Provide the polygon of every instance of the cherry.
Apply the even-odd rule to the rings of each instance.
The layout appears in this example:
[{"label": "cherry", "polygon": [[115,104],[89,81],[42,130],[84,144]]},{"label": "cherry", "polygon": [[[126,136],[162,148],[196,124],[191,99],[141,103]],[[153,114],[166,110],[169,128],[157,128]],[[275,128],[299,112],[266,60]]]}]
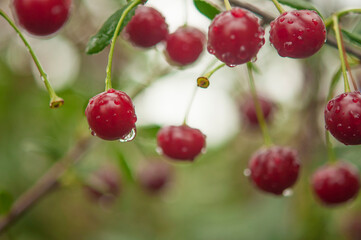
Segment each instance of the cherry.
[{"label": "cherry", "polygon": [[326,106],[324,111],[325,125],[326,129],[338,140],[346,145],[356,145],[361,144],[361,94],[358,90],[354,92],[349,92],[341,94],[337,96],[328,102]]},{"label": "cherry", "polygon": [[203,51],[204,46],[206,39],[205,34],[198,29],[194,27],[188,26],[184,26],[179,28],[173,33],[169,35],[166,40],[166,47],[165,52],[166,56],[170,63],[174,65],[181,66],[187,65],[195,62]]},{"label": "cherry", "polygon": [[312,179],[312,187],[314,192],[321,202],[327,205],[343,203],[355,197],[358,193],[360,186],[359,172],[355,166],[349,163],[343,162],[338,162],[334,164],[329,164],[324,166],[320,168],[313,174]]},{"label": "cherry", "polygon": [[121,181],[120,176],[118,172],[114,166],[105,166],[93,173],[87,181],[84,187],[85,192],[89,197],[93,201],[99,202],[103,204],[109,204],[113,202],[120,193],[121,189]]},{"label": "cherry", "polygon": [[157,134],[157,143],[163,154],[171,158],[176,160],[193,161],[195,157],[199,155],[205,146],[205,135],[199,130],[185,125],[179,126],[168,126],[161,128]]},{"label": "cherry", "polygon": [[285,12],[273,21],[271,22],[270,41],[277,50],[279,55],[283,57],[298,58],[304,58],[309,57],[316,53],[323,45],[326,39],[326,29],[324,23],[319,15],[315,11],[307,10],[295,10],[293,11]]},{"label": "cherry", "polygon": [[[242,115],[247,122],[252,126],[259,126],[255,105],[252,96],[247,96],[245,100],[242,102],[241,107],[241,111]],[[258,95],[258,99],[260,103],[264,118],[266,122],[270,121],[272,113],[274,109],[274,104],[269,99],[259,96]]]},{"label": "cherry", "polygon": [[135,123],[137,120],[134,107],[131,98],[124,92],[112,89],[99,94],[90,99],[85,112],[89,126],[93,134],[105,140],[112,140],[129,141],[133,139],[135,135]]},{"label": "cherry", "polygon": [[160,191],[164,189],[170,181],[171,179],[172,172],[170,166],[166,163],[162,161],[159,161],[155,162],[150,162],[140,168],[140,169],[138,173],[138,179],[141,187],[147,191],[153,193],[159,192]]},{"label": "cherry", "polygon": [[70,13],[71,4],[72,0],[13,0],[14,11],[16,15],[18,22],[25,30],[31,34],[38,36],[44,36],[52,34],[56,32],[64,25],[68,18]]},{"label": "cherry", "polygon": [[269,148],[263,148],[254,153],[249,163],[250,177],[254,184],[260,189],[266,192],[272,193],[278,195],[282,194],[284,190],[292,186],[296,181],[298,177],[300,167],[300,163],[296,151],[286,147],[274,146]]},{"label": "cherry", "polygon": [[134,15],[127,25],[125,29],[125,37],[135,46],[145,48],[153,47],[154,46],[165,39],[168,34],[168,26],[163,15],[154,8],[141,5],[139,5],[136,10]]},{"label": "cherry", "polygon": [[252,13],[244,9],[234,7],[232,10],[223,12],[216,16],[209,27],[208,36],[208,49],[209,53],[213,54],[221,61],[225,63],[229,66],[233,66],[245,63],[256,58],[256,55],[265,42],[264,37],[264,29],[259,25],[257,17]]}]

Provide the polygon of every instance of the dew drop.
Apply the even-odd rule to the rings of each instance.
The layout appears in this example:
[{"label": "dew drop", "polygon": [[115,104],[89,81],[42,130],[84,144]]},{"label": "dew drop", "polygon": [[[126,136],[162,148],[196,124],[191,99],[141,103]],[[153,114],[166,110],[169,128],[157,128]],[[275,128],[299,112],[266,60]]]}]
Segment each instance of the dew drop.
[{"label": "dew drop", "polygon": [[230,37],[231,40],[234,40],[236,37],[233,33]]},{"label": "dew drop", "polygon": [[288,20],[287,23],[289,24],[293,24],[295,22],[292,20]]},{"label": "dew drop", "polygon": [[91,129],[90,128],[91,134],[92,136],[96,136],[96,133]]},{"label": "dew drop", "polygon": [[244,45],[241,45],[240,50],[242,52],[244,52],[246,49]]},{"label": "dew drop", "polygon": [[207,150],[207,148],[205,147],[201,149],[201,153],[204,154],[206,154]]},{"label": "dew drop", "polygon": [[283,16],[281,19],[280,17],[280,21],[281,23],[284,22],[285,18]]},{"label": "dew drop", "polygon": [[133,140],[136,136],[136,132],[135,128],[133,128],[128,135],[123,138],[119,139],[119,141],[123,143],[124,142],[128,142]]},{"label": "dew drop", "polygon": [[188,148],[186,147],[182,147],[181,150],[182,153],[186,153],[188,150]]},{"label": "dew drop", "polygon": [[304,39],[300,36],[298,36],[297,39],[301,40]]},{"label": "dew drop", "polygon": [[342,130],[343,125],[340,123],[338,125],[337,123],[337,128],[338,130]]},{"label": "dew drop", "polygon": [[157,146],[159,147],[156,147],[155,151],[156,149],[156,151],[159,155],[163,155],[163,151],[161,147]]},{"label": "dew drop", "polygon": [[251,60],[252,64],[253,63],[257,61],[257,56],[254,56]]},{"label": "dew drop", "polygon": [[312,21],[316,27],[318,24],[318,23],[316,19],[312,19]]},{"label": "dew drop", "polygon": [[335,110],[335,113],[339,113],[341,111],[340,106],[337,106]]},{"label": "dew drop", "polygon": [[354,98],[351,100],[355,103],[356,103],[360,100],[358,98]]},{"label": "dew drop", "polygon": [[119,99],[115,99],[114,102],[115,105],[120,105],[120,103],[121,103]]},{"label": "dew drop", "polygon": [[99,115],[95,117],[97,118],[96,119],[98,120],[102,117]]},{"label": "dew drop", "polygon": [[89,102],[89,104],[93,104],[94,102],[94,100],[92,98]]},{"label": "dew drop", "polygon": [[283,196],[286,197],[291,197],[293,194],[293,190],[288,188],[289,189],[285,189],[282,193]]},{"label": "dew drop", "polygon": [[333,107],[334,106],[334,102],[332,101],[330,101],[327,105],[327,110],[330,111],[331,111],[331,110]]},{"label": "dew drop", "polygon": [[244,168],[243,175],[247,177],[251,176],[251,170],[247,168],[245,170]]}]

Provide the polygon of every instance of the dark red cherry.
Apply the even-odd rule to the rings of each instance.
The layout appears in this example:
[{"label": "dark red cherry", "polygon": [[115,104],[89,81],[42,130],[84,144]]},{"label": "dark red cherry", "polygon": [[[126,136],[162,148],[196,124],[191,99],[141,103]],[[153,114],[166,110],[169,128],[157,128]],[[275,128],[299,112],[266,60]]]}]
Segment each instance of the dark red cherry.
[{"label": "dark red cherry", "polygon": [[312,187],[315,194],[321,202],[328,205],[331,204],[336,204],[343,203],[352,199],[356,197],[358,193],[360,186],[359,173],[356,167],[350,163],[342,162],[338,162],[334,164],[329,164],[324,166],[320,168],[313,174],[312,179]]},{"label": "dark red cherry", "polygon": [[323,21],[319,15],[315,11],[307,10],[295,10],[293,11],[285,12],[273,21],[271,22],[270,41],[277,50],[279,55],[283,57],[300,58],[304,58],[309,57],[316,53],[323,45],[326,39],[326,29]]},{"label": "dark red cherry", "polygon": [[72,0],[13,0],[14,12],[19,23],[25,30],[31,34],[38,36],[43,36],[50,35],[56,32],[64,25],[68,18],[70,13],[71,4]]},{"label": "dark red cherry", "polygon": [[89,126],[93,134],[105,140],[110,140],[131,141],[135,136],[135,124],[137,120],[134,107],[131,98],[124,92],[112,89],[99,94],[90,99],[85,112]]},{"label": "dark red cherry", "polygon": [[349,92],[341,94],[337,96],[328,102],[325,108],[324,112],[325,126],[328,131],[339,141],[347,145],[356,145],[361,144],[361,93],[357,91],[353,92]]},{"label": "dark red cherry", "polygon": [[264,29],[259,24],[258,18],[252,13],[244,9],[234,7],[232,10],[223,12],[216,16],[209,27],[208,36],[208,49],[209,53],[213,54],[221,61],[225,63],[229,66],[234,66],[248,62],[255,58],[259,50],[264,44]]},{"label": "dark red cherry", "polygon": [[164,155],[176,160],[193,161],[195,157],[199,155],[205,147],[205,135],[199,130],[185,125],[179,126],[167,126],[160,129],[157,135],[157,140],[158,146]]},{"label": "dark red cherry", "polygon": [[127,25],[125,29],[125,37],[135,46],[145,48],[153,47],[154,46],[165,39],[168,34],[168,26],[162,14],[154,8],[141,5],[139,5],[136,10],[134,15],[131,20]]},{"label": "dark red cherry", "polygon": [[[258,120],[256,112],[256,108],[252,96],[247,96],[241,105],[241,112],[244,119],[252,126],[258,126]],[[258,99],[260,103],[264,118],[266,122],[270,121],[272,113],[274,109],[275,105],[268,99],[264,97],[258,96]]]},{"label": "dark red cherry", "polygon": [[296,150],[286,147],[274,146],[267,148],[263,148],[257,151],[251,158],[249,165],[250,175],[251,179],[255,186],[264,191],[278,195],[282,194],[286,189],[294,185],[298,177],[300,168],[300,164]]},{"label": "dark red cherry", "polygon": [[166,47],[165,52],[166,56],[170,63],[174,65],[181,66],[187,65],[195,62],[203,51],[206,39],[205,34],[197,28],[188,26],[184,26],[179,28],[173,33],[169,35],[166,40]]},{"label": "dark red cherry", "polygon": [[171,179],[172,175],[172,171],[170,165],[165,162],[161,161],[152,161],[154,162],[149,162],[141,167],[139,171],[138,172],[138,179],[141,187],[145,190],[149,192],[154,193],[158,192],[164,189],[169,183]]}]

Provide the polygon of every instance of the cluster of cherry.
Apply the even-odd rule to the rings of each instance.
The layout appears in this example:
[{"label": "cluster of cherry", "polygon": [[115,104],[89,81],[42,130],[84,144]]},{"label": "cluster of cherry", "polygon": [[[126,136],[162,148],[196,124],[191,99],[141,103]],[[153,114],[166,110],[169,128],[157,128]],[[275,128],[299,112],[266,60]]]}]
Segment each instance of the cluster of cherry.
[{"label": "cluster of cherry", "polygon": [[[173,33],[169,34],[167,25],[163,16],[156,9],[139,4],[134,15],[124,29],[124,36],[135,46],[143,48],[152,47],[161,42],[165,42],[165,55],[170,64],[178,66],[184,66],[195,62],[202,52],[206,39],[204,33],[194,27],[182,26]],[[255,59],[258,52],[265,42],[264,35],[264,29],[260,26],[258,18],[252,13],[244,9],[235,7],[219,14],[214,18],[209,26],[207,44],[208,52],[230,67],[250,62]],[[316,12],[308,10],[295,10],[283,13],[271,23],[270,38],[271,43],[282,57],[303,58],[311,56],[320,50],[326,39],[326,30],[323,20]],[[85,112],[92,134],[106,140],[130,141],[135,137],[136,131],[135,123],[137,119],[131,98],[125,93],[111,88],[90,99]],[[257,187],[264,191],[278,195],[294,185],[299,175],[300,164],[296,151],[288,147],[274,146],[268,146],[257,151],[251,158],[249,165],[249,172],[250,178]],[[324,112],[325,116],[326,128],[336,139],[347,145],[361,144],[361,92],[346,92],[329,101]],[[359,172],[351,163],[338,162],[323,167],[315,172],[312,179],[312,186],[319,199],[326,204],[335,204],[345,202],[355,197],[359,190]],[[32,34],[41,36],[52,34],[58,30],[68,18],[71,0],[43,1],[32,1],[38,5],[29,7],[28,1],[14,0],[15,11],[19,24]],[[157,142],[162,153],[171,159],[185,161],[193,161],[202,151],[205,147],[205,135],[200,131],[184,124],[179,126],[168,126],[161,128],[157,135]],[[259,104],[266,120],[271,108],[260,99]],[[251,108],[246,115],[251,116],[249,121],[258,122],[256,111]]]}]

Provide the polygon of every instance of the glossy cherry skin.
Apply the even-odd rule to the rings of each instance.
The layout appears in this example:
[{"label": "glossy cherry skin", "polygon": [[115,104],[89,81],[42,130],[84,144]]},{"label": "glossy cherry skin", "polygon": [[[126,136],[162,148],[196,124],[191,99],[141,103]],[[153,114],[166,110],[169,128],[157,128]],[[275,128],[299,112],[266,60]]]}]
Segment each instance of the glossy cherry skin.
[{"label": "glossy cherry skin", "polygon": [[165,39],[168,34],[168,26],[162,14],[154,8],[141,5],[139,5],[136,10],[134,15],[127,25],[125,29],[125,38],[129,40],[134,46],[145,48],[153,47],[154,46]]},{"label": "glossy cherry skin", "polygon": [[153,161],[155,162],[150,162],[143,166],[142,166],[138,172],[138,180],[141,187],[145,190],[151,193],[154,193],[159,192],[166,188],[166,187],[169,183],[172,177],[172,171],[170,165],[165,162],[161,161]]},{"label": "glossy cherry skin", "polygon": [[300,164],[296,150],[286,147],[274,146],[269,148],[263,148],[259,150],[252,156],[248,166],[251,173],[250,177],[253,183],[260,189],[266,192],[271,193],[277,195],[281,195],[284,190],[294,185],[298,177],[300,168]]},{"label": "glossy cherry skin", "polygon": [[135,131],[135,124],[137,120],[135,112],[134,106],[130,97],[124,92],[112,89],[110,89],[107,91],[99,94],[90,99],[86,109],[85,114],[87,118],[89,126],[93,133],[95,135],[105,140],[121,140],[126,138],[133,131]]},{"label": "glossy cherry skin", "polygon": [[14,12],[19,24],[28,32],[33,35],[40,36],[45,36],[50,35],[58,31],[66,22],[69,17],[70,13],[71,5],[72,0],[13,0]]},{"label": "glossy cherry skin", "polygon": [[[259,126],[258,120],[256,112],[256,108],[252,96],[249,96],[242,102],[241,107],[241,112],[244,119],[252,126]],[[266,122],[269,122],[271,118],[272,113],[275,107],[273,103],[269,99],[259,96],[258,95],[258,99],[260,103],[264,118]]]},{"label": "glossy cherry skin", "polygon": [[356,145],[361,144],[361,93],[357,91],[355,92],[349,92],[341,94],[337,96],[328,102],[325,108],[324,112],[325,126],[328,131],[339,141],[347,145]]},{"label": "glossy cherry skin", "polygon": [[168,126],[161,128],[157,134],[157,142],[158,146],[161,150],[164,155],[175,160],[186,161],[193,161],[195,157],[197,157],[205,147],[205,135],[199,130],[185,125],[179,126]]},{"label": "glossy cherry skin", "polygon": [[179,66],[184,66],[195,62],[203,51],[206,40],[205,34],[197,28],[189,26],[184,26],[179,28],[173,33],[169,35],[166,40],[166,46],[165,53],[168,60],[171,64]]},{"label": "glossy cherry skin", "polygon": [[273,21],[271,22],[270,41],[277,51],[280,56],[294,58],[307,58],[318,52],[323,45],[326,39],[326,29],[323,21],[319,15],[315,11],[307,10],[295,10],[293,11],[285,12]]},{"label": "glossy cherry skin", "polygon": [[320,168],[313,174],[312,179],[312,187],[315,194],[321,202],[327,205],[338,204],[343,203],[350,200],[357,196],[360,186],[359,172],[355,166],[349,163],[343,162],[338,162],[334,164],[329,164],[324,166]]},{"label": "glossy cherry skin", "polygon": [[224,11],[216,16],[209,27],[208,36],[208,49],[209,53],[213,54],[221,61],[225,63],[229,66],[234,66],[248,62],[255,58],[259,50],[265,43],[264,36],[264,29],[259,24],[257,17],[252,13],[244,9],[236,7],[229,11]]}]

